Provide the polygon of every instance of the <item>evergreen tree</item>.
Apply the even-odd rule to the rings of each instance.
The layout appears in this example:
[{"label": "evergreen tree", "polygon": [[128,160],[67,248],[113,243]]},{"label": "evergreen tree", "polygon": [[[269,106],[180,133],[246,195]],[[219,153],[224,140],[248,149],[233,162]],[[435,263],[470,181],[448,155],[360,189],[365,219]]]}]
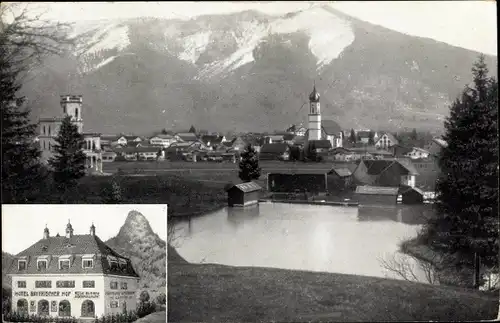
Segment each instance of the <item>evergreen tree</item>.
[{"label": "evergreen tree", "polygon": [[349,141],[353,144],[355,144],[357,142],[356,137],[356,135],[354,129],[351,129],[350,134]]},{"label": "evergreen tree", "polygon": [[317,161],[318,157],[316,149],[316,146],[314,141],[312,141],[308,146],[308,159],[313,161]]},{"label": "evergreen tree", "polygon": [[410,139],[415,142],[416,140],[417,142],[418,137],[417,132],[415,128],[414,127],[411,133],[410,138]]},{"label": "evergreen tree", "polygon": [[30,199],[33,195],[34,188],[39,186],[42,179],[40,160],[40,152],[34,140],[35,136],[36,125],[30,123],[29,117],[30,111],[23,108],[24,97],[17,96],[21,86],[17,81],[19,73],[13,69],[10,63],[6,58],[7,54],[5,48],[1,47],[0,52],[0,110],[2,118],[2,134],[1,138],[2,154],[2,203],[14,203],[25,202]]},{"label": "evergreen tree", "polygon": [[[496,80],[487,76],[488,72],[483,55],[473,66],[474,88],[466,87],[462,95],[451,106],[450,115],[445,122],[445,134],[443,138],[449,145],[441,151],[439,162],[441,173],[436,184],[436,215],[428,221],[425,235],[430,248],[440,253],[458,269],[471,271],[475,265],[475,255],[480,257],[482,264],[490,268],[498,267],[498,120],[498,99],[497,94],[498,84]],[[467,280],[471,281],[470,275]]]},{"label": "evergreen tree", "polygon": [[102,195],[104,196],[104,203],[115,204],[122,202],[122,192],[120,184],[115,180],[112,180],[108,187],[106,187]]},{"label": "evergreen tree", "polygon": [[193,133],[196,134],[196,130],[194,126],[192,125],[190,129],[189,128],[189,133]]},{"label": "evergreen tree", "polygon": [[371,145],[375,145],[374,138],[374,132],[370,130],[368,136],[368,144]]},{"label": "evergreen tree", "polygon": [[247,146],[241,155],[241,160],[239,164],[239,177],[242,181],[247,182],[251,181],[260,177],[261,173],[261,169],[259,166],[259,162],[258,155],[254,148],[249,144]]},{"label": "evergreen tree", "polygon": [[49,162],[49,163],[53,169],[53,175],[57,189],[61,192],[65,192],[74,187],[75,187],[78,180],[85,175],[85,163],[86,157],[83,151],[84,143],[83,135],[78,132],[78,127],[71,122],[71,117],[68,116],[63,119],[54,147],[54,155]]}]

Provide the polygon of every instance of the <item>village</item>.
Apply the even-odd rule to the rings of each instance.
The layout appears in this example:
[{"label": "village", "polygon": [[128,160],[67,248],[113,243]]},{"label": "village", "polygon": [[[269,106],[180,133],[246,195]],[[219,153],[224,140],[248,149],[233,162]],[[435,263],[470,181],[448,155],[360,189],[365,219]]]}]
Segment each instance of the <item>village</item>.
[{"label": "village", "polygon": [[[271,134],[245,133],[230,137],[217,133],[197,132],[193,125],[188,131],[174,132],[166,130],[148,137],[122,134],[110,135],[83,132],[83,97],[79,95],[63,95],[60,102],[64,115],[70,115],[85,139],[84,151],[87,157],[86,166],[89,174],[98,175],[114,173],[131,166],[137,171],[150,168],[152,162],[157,169],[170,168],[182,170],[189,169],[194,172],[201,167],[207,169],[232,170],[241,159],[241,154],[249,145],[254,149],[264,170],[261,183],[274,199],[295,199],[297,192],[308,192],[311,199],[328,196],[330,200],[347,202],[353,199],[356,191],[357,201],[361,195],[392,196],[390,204],[407,200],[404,196],[417,196],[416,203],[432,200],[435,182],[439,172],[438,158],[439,152],[447,143],[435,136],[421,147],[410,147],[402,145],[392,132],[369,130],[343,130],[334,120],[322,120],[321,115],[320,95],[315,86],[309,97],[308,127],[292,125],[284,131],[277,131]],[[53,149],[62,118],[40,118],[39,126],[40,132],[36,139],[42,151],[42,160],[48,161],[53,154]],[[385,188],[396,188],[389,191]]]}]

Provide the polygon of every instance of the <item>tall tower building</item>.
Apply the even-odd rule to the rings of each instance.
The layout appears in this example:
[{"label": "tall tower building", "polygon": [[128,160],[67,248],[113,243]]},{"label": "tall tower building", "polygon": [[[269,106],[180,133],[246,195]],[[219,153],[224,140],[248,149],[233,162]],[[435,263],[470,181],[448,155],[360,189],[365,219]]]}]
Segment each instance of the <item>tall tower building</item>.
[{"label": "tall tower building", "polygon": [[310,105],[310,109],[308,117],[308,141],[315,140],[321,140],[321,119],[320,100],[320,96],[316,89],[315,84],[309,97]]},{"label": "tall tower building", "polygon": [[83,133],[83,120],[82,116],[83,104],[83,99],[82,95],[60,95],[60,103],[62,110],[62,115],[56,117],[40,118],[39,123],[39,132],[38,140],[41,151],[41,158],[42,162],[47,163],[54,155],[54,148],[56,144],[56,138],[58,135],[62,122],[65,117],[70,116],[72,122],[77,128],[79,133],[83,134],[85,143],[83,150],[87,157],[86,162],[86,167],[91,171],[102,172],[102,158],[100,140],[101,134],[97,133]]},{"label": "tall tower building", "polygon": [[78,126],[78,130],[81,134],[83,131],[83,126],[82,109],[83,99],[81,95],[62,95],[60,103],[63,110],[63,117],[70,116],[73,123]]}]

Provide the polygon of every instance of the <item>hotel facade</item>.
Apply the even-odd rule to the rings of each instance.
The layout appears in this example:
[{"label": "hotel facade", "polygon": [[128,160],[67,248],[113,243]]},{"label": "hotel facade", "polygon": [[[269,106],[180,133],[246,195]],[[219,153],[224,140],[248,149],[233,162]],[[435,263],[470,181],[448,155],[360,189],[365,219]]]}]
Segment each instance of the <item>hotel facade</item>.
[{"label": "hotel facade", "polygon": [[82,235],[73,235],[72,225],[68,222],[65,236],[50,236],[48,228],[44,229],[43,238],[27,249],[16,255],[9,268],[9,274],[12,278],[12,310],[25,315],[36,314],[42,316],[65,317],[75,317],[79,319],[92,319],[104,315],[136,310],[139,284],[139,277],[132,266],[130,259],[123,257],[110,248],[95,234],[96,230],[94,224],[90,228],[90,234]]}]

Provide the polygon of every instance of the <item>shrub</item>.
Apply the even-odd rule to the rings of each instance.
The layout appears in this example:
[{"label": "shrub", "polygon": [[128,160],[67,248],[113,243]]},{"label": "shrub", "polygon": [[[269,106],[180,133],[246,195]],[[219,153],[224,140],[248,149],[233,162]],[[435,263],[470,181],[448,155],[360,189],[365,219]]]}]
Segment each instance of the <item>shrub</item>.
[{"label": "shrub", "polygon": [[166,305],[166,297],[165,293],[161,293],[157,296],[157,300],[158,304]]},{"label": "shrub", "polygon": [[234,186],[235,185],[231,182],[230,182],[224,185],[224,191],[226,191],[226,192]]}]

